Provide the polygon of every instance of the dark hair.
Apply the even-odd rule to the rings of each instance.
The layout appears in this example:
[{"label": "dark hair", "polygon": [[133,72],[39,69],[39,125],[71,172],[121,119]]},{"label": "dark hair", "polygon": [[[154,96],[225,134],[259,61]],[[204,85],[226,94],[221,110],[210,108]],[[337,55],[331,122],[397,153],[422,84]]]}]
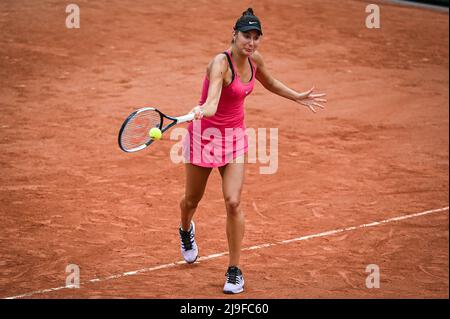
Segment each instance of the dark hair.
[{"label": "dark hair", "polygon": [[248,8],[247,10],[242,13],[242,16],[249,15],[255,15],[253,10],[252,8]]},{"label": "dark hair", "polygon": [[257,30],[262,36],[262,31],[261,24],[259,18],[255,15],[253,10],[252,8],[248,8],[247,10],[242,13],[241,17],[238,18],[235,24],[234,29],[236,31],[240,31],[244,32],[252,30]]}]

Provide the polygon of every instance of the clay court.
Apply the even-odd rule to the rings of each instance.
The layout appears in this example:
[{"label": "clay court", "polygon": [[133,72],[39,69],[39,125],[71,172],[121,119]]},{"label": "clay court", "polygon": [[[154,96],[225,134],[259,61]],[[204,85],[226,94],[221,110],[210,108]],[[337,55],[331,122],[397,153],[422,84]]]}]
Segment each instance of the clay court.
[{"label": "clay court", "polygon": [[[375,1],[381,8],[381,29],[369,29],[365,26],[367,1],[276,1],[116,1],[76,1],[80,9],[80,29],[66,29],[66,1],[0,1],[0,141],[2,148],[0,155],[0,297],[5,298],[334,298],[449,298],[448,272],[449,118],[449,12]],[[184,264],[179,249],[179,203],[184,191],[184,166],[170,161],[170,149],[177,141],[166,138],[138,153],[126,154],[117,145],[117,132],[128,113],[142,106],[155,106],[170,115],[183,115],[198,103],[205,68],[214,55],[228,48],[235,19],[250,5],[262,21],[264,36],[259,49],[273,75],[291,87],[303,92],[313,86],[327,94],[327,108],[314,114],[306,108],[266,91],[259,82],[246,102],[246,125],[253,128],[278,128],[278,169],[275,174],[259,174],[263,163],[247,164],[241,205],[247,221],[241,263],[246,283],[244,294],[226,297],[222,292],[228,258],[225,228],[226,215],[219,172],[214,169],[195,217],[201,260],[193,265]],[[68,263],[80,266],[80,289],[65,289]],[[366,288],[366,267],[372,263],[380,267],[380,288]]]}]

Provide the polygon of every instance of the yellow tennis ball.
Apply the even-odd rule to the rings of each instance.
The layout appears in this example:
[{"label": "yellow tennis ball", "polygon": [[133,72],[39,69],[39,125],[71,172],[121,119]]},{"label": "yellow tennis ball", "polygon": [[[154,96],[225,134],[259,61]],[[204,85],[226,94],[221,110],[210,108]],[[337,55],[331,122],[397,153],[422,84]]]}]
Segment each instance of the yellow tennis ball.
[{"label": "yellow tennis ball", "polygon": [[150,138],[154,140],[158,140],[161,139],[162,135],[162,133],[160,129],[156,127],[152,127],[154,128],[150,129],[149,134]]}]

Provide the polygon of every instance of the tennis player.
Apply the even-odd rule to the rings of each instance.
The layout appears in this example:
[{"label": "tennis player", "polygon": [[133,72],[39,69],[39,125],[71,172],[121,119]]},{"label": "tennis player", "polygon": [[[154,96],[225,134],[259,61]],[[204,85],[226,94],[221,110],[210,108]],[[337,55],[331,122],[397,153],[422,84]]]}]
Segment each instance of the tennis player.
[{"label": "tennis player", "polygon": [[[248,144],[244,120],[244,100],[252,92],[256,78],[268,91],[308,107],[311,111],[316,112],[315,107],[324,108],[319,102],[326,102],[325,93],[313,94],[314,88],[302,93],[295,91],[270,75],[265,66],[262,56],[257,50],[263,34],[260,20],[254,14],[252,8],[248,8],[235,23],[231,45],[226,51],[215,56],[207,67],[200,103],[191,112],[195,113],[195,120],[189,124],[188,131],[183,142],[183,152],[186,159],[186,177],[185,194],[180,203],[181,213],[181,224],[179,230],[182,255],[187,263],[195,263],[199,252],[195,239],[195,224],[192,218],[204,193],[208,178],[213,168],[218,167],[222,180],[222,188],[227,215],[226,228],[229,253],[229,260],[223,292],[233,294],[244,291],[244,277],[239,265],[241,246],[244,234],[244,216],[240,207],[241,195],[244,179],[244,156],[248,148]],[[226,143],[227,130],[233,129],[232,143]]]}]

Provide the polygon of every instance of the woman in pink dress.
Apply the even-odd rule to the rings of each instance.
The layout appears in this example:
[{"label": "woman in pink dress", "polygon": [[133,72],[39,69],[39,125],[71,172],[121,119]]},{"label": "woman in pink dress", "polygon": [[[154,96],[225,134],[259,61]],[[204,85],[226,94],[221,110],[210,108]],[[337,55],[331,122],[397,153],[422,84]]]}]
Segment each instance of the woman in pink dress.
[{"label": "woman in pink dress", "polygon": [[308,107],[311,111],[316,112],[314,106],[324,108],[319,102],[326,102],[323,94],[313,94],[313,89],[302,93],[291,89],[270,75],[265,67],[261,54],[257,51],[262,35],[261,21],[254,15],[253,10],[249,7],[235,23],[231,46],[225,51],[215,56],[209,64],[205,75],[200,103],[191,112],[195,113],[195,120],[191,122],[183,142],[183,153],[186,160],[186,181],[185,194],[180,203],[181,213],[181,224],[179,229],[182,255],[187,263],[194,263],[198,256],[198,249],[195,239],[195,225],[192,219],[198,205],[204,193],[208,178],[213,168],[218,167],[222,180],[222,187],[227,215],[226,230],[229,252],[229,260],[223,293],[241,293],[244,289],[244,278],[239,266],[241,246],[244,234],[244,217],[239,205],[244,179],[244,156],[248,148],[244,119],[244,100],[253,90],[255,79],[271,92]]}]

